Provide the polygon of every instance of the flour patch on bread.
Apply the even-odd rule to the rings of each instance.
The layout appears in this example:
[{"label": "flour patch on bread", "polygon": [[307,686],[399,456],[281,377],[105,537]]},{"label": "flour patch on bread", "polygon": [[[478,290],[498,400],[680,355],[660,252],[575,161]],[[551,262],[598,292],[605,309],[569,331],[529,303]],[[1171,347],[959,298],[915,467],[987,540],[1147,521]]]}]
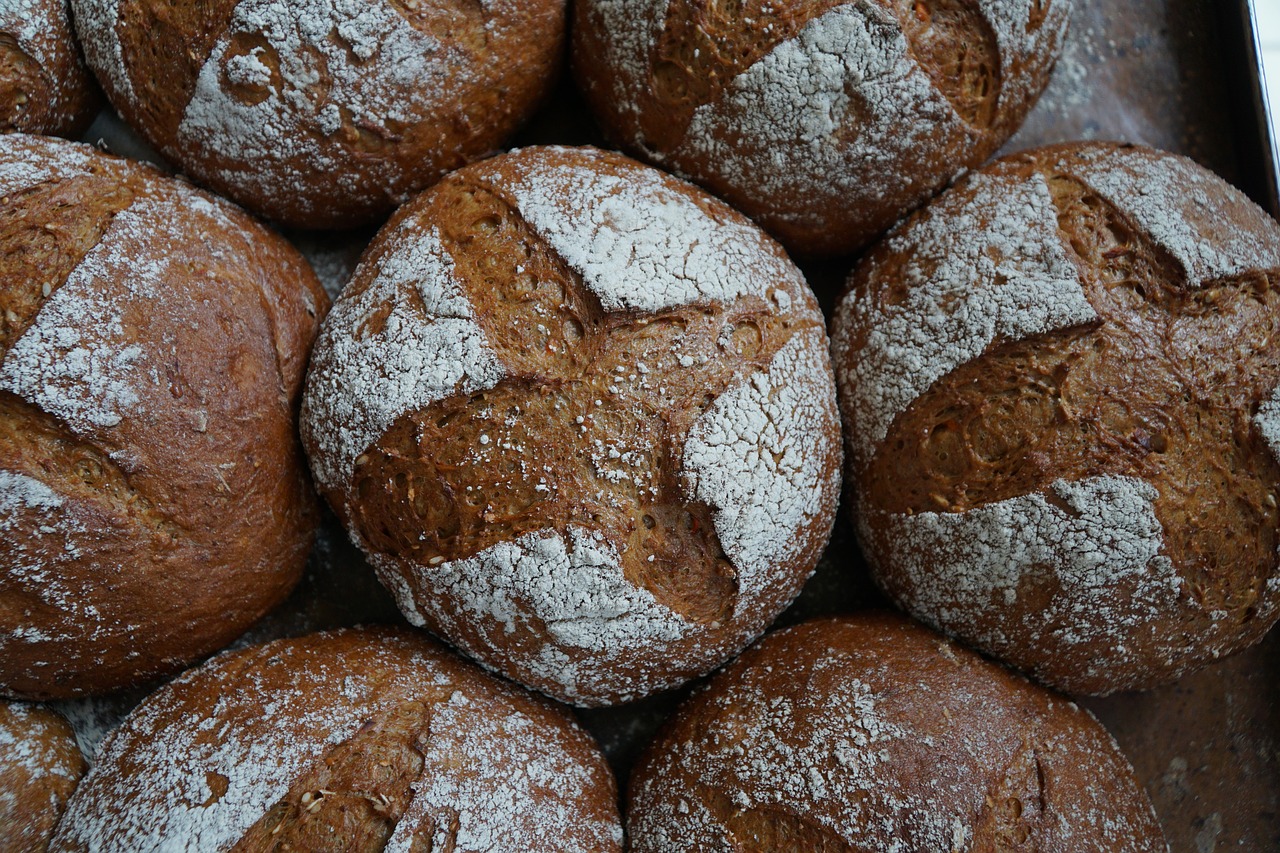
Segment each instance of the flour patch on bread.
[{"label": "flour patch on bread", "polygon": [[[520,629],[542,627],[560,652],[530,657],[526,662],[535,676],[561,686],[567,695],[588,697],[606,689],[623,689],[631,680],[610,672],[613,654],[678,641],[699,628],[656,600],[651,592],[630,582],[624,575],[619,551],[604,535],[573,525],[564,534],[551,530],[527,533],[511,541],[496,544],[471,557],[430,566],[410,564],[418,588],[432,593],[418,597],[399,584],[399,599],[408,594],[410,606],[400,608],[420,625],[425,610],[443,626],[447,635],[480,661],[492,661],[494,652],[503,649],[504,637]],[[396,575],[398,568],[388,557],[377,557],[374,564],[385,564],[379,576]],[[484,637],[485,648],[469,648],[465,627]],[[585,652],[589,656],[577,662],[576,656]]]},{"label": "flour patch on bread", "polygon": [[[795,37],[776,46],[766,56],[732,80],[719,100],[699,106],[694,112],[685,140],[673,155],[705,164],[702,179],[735,187],[750,186],[758,197],[820,195],[862,197],[870,192],[878,197],[918,195],[918,177],[900,166],[908,153],[937,147],[936,137],[959,134],[962,121],[922,68],[910,58],[910,49],[899,25],[888,11],[870,3],[839,6],[809,21]],[[802,224],[820,226],[820,219]]]},{"label": "flour patch on bread", "polygon": [[[238,165],[223,168],[220,177],[247,193],[287,191],[290,178],[301,184],[309,174],[327,171],[350,192],[369,191],[354,180],[345,147],[335,147],[333,136],[349,125],[395,138],[401,128],[444,107],[472,75],[466,70],[471,58],[457,46],[445,44],[414,27],[386,0],[241,0],[234,10],[227,30],[203,65],[177,133],[180,146],[205,151]],[[232,52],[238,36],[262,38],[267,44],[237,55]],[[391,161],[381,157],[375,165],[388,173],[379,177],[384,184],[400,177]],[[236,95],[239,89],[249,89],[261,97],[246,98]],[[301,168],[290,161],[305,161]]]},{"label": "flour patch on bread", "polygon": [[93,149],[84,145],[51,144],[39,137],[33,137],[20,134],[0,134],[0,196],[8,197],[30,190],[41,184],[83,174],[96,155]]},{"label": "flour patch on bread", "polygon": [[31,326],[13,344],[0,364],[0,390],[9,391],[62,420],[81,436],[116,426],[126,417],[145,415],[143,387],[162,381],[152,368],[158,353],[149,354],[136,341],[133,329],[144,322],[170,276],[171,248],[190,237],[184,224],[191,212],[174,200],[141,199],[116,215],[102,238],[73,270],[66,281],[48,296]]},{"label": "flour patch on bread", "polygon": [[136,100],[136,95],[126,68],[118,32],[120,13],[123,0],[72,0],[76,24],[75,29],[88,64],[96,73],[105,77],[104,88],[115,93],[131,102]]},{"label": "flour patch on bread", "polygon": [[[283,641],[223,656],[180,677],[145,700],[103,746],[98,763],[77,794],[60,829],[59,840],[70,844],[109,843],[112,849],[229,850],[329,752],[409,701],[422,700],[431,731],[416,747],[422,749],[423,767],[390,850],[406,850],[403,834],[423,830],[438,816],[441,797],[452,796],[445,813],[455,815],[459,838],[491,838],[500,823],[503,839],[521,850],[538,846],[525,827],[536,826],[556,839],[583,829],[584,816],[572,807],[598,783],[568,749],[568,733],[522,712],[519,696],[506,687],[443,666],[444,650],[415,648],[417,641],[374,635],[360,651],[361,671],[347,671],[327,646],[348,631]],[[557,797],[531,796],[553,771],[565,781]],[[617,825],[592,822],[591,829],[603,837],[617,836]],[[253,726],[231,725],[251,715]]]},{"label": "flour patch on bread", "polygon": [[578,272],[607,312],[632,310],[651,314],[688,305],[716,302],[726,304],[749,294],[765,298],[770,289],[799,278],[795,268],[770,247],[759,230],[747,223],[714,216],[672,185],[672,179],[655,170],[636,166],[619,175],[590,167],[599,153],[574,152],[587,162],[527,168],[508,189],[522,218]]},{"label": "flour patch on bread", "polygon": [[[935,382],[980,355],[994,342],[1010,342],[1099,319],[1086,297],[1076,268],[1070,261],[1058,235],[1057,214],[1045,180],[1038,175],[1027,181],[1013,181],[978,173],[967,184],[928,209],[906,229],[889,237],[888,250],[907,258],[893,287],[905,289],[905,296],[898,304],[877,304],[852,291],[837,309],[833,338],[839,381],[844,392],[847,439],[856,466],[867,466],[895,420]],[[866,336],[856,358],[848,357],[851,336]]]},{"label": "flour patch on bread", "polygon": [[[315,349],[315,361],[309,375],[302,417],[320,451],[310,456],[317,483],[326,488],[343,488],[351,478],[356,459],[401,416],[455,394],[467,394],[492,388],[506,375],[475,318],[473,309],[455,275],[453,262],[434,229],[422,235],[400,235],[376,263],[372,283],[360,293],[338,300],[326,321]],[[376,315],[390,304],[391,312],[379,321]],[[355,275],[357,281],[365,271],[359,268]]]},{"label": "flour patch on bread", "polygon": [[687,499],[714,507],[714,525],[721,545],[739,573],[737,608],[749,607],[770,587],[785,582],[779,571],[800,559],[804,541],[794,533],[833,511],[839,492],[838,462],[830,471],[826,457],[816,453],[808,437],[838,430],[838,416],[825,350],[826,338],[818,329],[797,333],[774,357],[767,370],[758,372],[722,394],[694,425],[685,444],[682,468]]},{"label": "flour patch on bread", "polygon": [[[895,542],[896,564],[911,586],[913,611],[934,624],[974,626],[1000,622],[999,614],[1009,613],[1024,580],[1057,589],[1052,598],[1030,615],[1040,630],[1049,624],[1063,644],[1072,645],[1098,641],[1097,631],[1113,626],[1116,638],[1109,667],[1126,663],[1131,654],[1122,639],[1136,626],[1158,619],[1178,605],[1183,582],[1164,550],[1164,532],[1153,505],[1159,496],[1152,484],[1130,477],[1100,476],[1073,482],[1058,480],[1050,486],[1051,494],[1027,494],[957,513],[880,514],[877,534],[865,520],[861,523],[865,537]],[[978,641],[1001,647],[1005,641],[996,628]]]},{"label": "flour patch on bread", "polygon": [[[1187,286],[1195,289],[1254,270],[1280,270],[1280,227],[1237,190],[1225,184],[1220,178],[1184,158],[1139,149],[1106,147],[1074,152],[1058,167],[1075,176],[1103,196],[1179,263],[1186,275]],[[1231,218],[1223,215],[1224,200],[1240,205]],[[1270,239],[1259,239],[1259,232],[1267,233]],[[1234,216],[1244,217],[1244,222],[1235,221]]]}]

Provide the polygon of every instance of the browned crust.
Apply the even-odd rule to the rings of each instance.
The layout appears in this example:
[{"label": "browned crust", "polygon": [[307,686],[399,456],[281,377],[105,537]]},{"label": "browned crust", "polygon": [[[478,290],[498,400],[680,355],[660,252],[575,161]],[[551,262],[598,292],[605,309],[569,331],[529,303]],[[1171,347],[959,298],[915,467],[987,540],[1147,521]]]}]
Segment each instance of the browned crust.
[{"label": "browned crust", "polygon": [[[0,561],[0,626],[11,639],[18,630],[47,637],[33,642],[8,641],[0,666],[0,691],[27,698],[49,698],[100,692],[164,674],[226,644],[287,595],[302,571],[318,516],[294,426],[307,352],[328,302],[308,266],[287,243],[236,209],[200,196],[146,169],[95,152],[90,171],[6,199],[0,294],[2,358],[129,201],[141,199],[191,205],[187,242],[168,247],[172,267],[186,272],[169,278],[146,313],[121,317],[137,344],[164,361],[162,384],[138,389],[150,417],[125,419],[113,427],[70,424],[9,393],[0,394],[0,468],[43,482],[64,500],[61,518],[79,532],[45,536],[33,532],[48,522],[32,508],[15,508],[14,529],[30,529]],[[60,144],[44,140],[11,138],[7,159],[57,158]],[[61,588],[79,590],[66,600],[51,601],[25,566],[31,560],[52,572]],[[103,281],[101,311],[120,295],[122,282]],[[145,250],[135,247],[137,263],[146,262]]]},{"label": "browned crust", "polygon": [[11,19],[0,21],[0,130],[75,137],[88,127],[103,104],[101,92],[85,66],[72,30],[67,0],[33,0],[6,13]]},{"label": "browned crust", "polygon": [[[690,847],[755,851],[797,849],[846,852],[901,846],[905,849],[939,849],[938,827],[945,827],[946,841],[977,851],[1016,850],[1058,851],[1167,850],[1148,798],[1109,735],[1092,717],[1052,694],[898,616],[865,614],[810,622],[766,636],[682,706],[641,759],[628,785],[628,821],[633,851],[665,851]],[[853,755],[841,742],[818,746],[833,706],[841,716],[856,705]],[[818,784],[830,793],[807,802],[781,792]],[[814,757],[812,765],[789,757],[802,753]],[[856,826],[851,835],[835,829]]]},{"label": "browned crust", "polygon": [[45,707],[0,701],[0,851],[7,853],[41,853],[47,849],[56,827],[79,780],[86,770],[86,763],[78,747],[71,727],[62,716]]}]

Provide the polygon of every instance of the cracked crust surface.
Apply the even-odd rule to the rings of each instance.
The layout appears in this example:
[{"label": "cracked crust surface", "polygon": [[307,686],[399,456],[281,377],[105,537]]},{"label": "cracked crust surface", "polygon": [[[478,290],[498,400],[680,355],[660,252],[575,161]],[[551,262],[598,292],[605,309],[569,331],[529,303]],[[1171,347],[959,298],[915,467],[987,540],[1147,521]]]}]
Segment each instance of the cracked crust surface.
[{"label": "cracked crust surface", "polygon": [[172,671],[226,644],[285,596],[301,573],[316,522],[316,509],[293,426],[306,357],[328,300],[304,261],[283,241],[237,209],[151,171],[76,144],[14,134],[0,139],[0,192],[5,224],[0,240],[0,524],[8,543],[0,559],[0,693],[34,699],[102,692]]},{"label": "cracked crust surface", "polygon": [[375,241],[329,320],[317,346],[303,411],[303,434],[319,486],[372,560],[409,619],[441,633],[487,665],[568,701],[598,704],[633,698],[704,672],[750,640],[795,596],[827,540],[838,489],[839,431],[821,314],[800,274],[777,246],[728,207],[681,183],[619,156],[586,149],[528,149],[460,171],[402,210]]},{"label": "cracked crust surface", "polygon": [[242,853],[307,849],[358,851],[516,851],[548,849],[577,853],[620,851],[622,838],[614,780],[598,748],[563,709],[485,674],[426,637],[392,629],[342,630],[278,641],[221,656],[177,679],[145,700],[104,743],[97,762],[72,801],[51,849],[115,851],[162,849]]},{"label": "cracked crust surface", "polygon": [[895,853],[918,850],[1167,851],[1151,804],[1113,740],[1093,718],[1073,704],[899,616],[867,615],[811,622],[766,636],[682,707],[640,761],[629,784],[627,818],[633,851],[648,853],[694,849],[715,852],[810,850],[837,853],[874,850]]},{"label": "cracked crust surface", "polygon": [[1257,641],[1280,615],[1280,582],[1276,392],[1280,376],[1275,337],[1280,328],[1280,228],[1239,193],[1188,160],[1145,149],[1092,144],[1053,147],[1008,158],[967,179],[893,233],[857,270],[832,327],[853,471],[858,480],[860,533],[881,584],[916,615],[1065,690],[1093,693],[1152,686]]},{"label": "cracked crust surface", "polygon": [[85,65],[72,30],[67,0],[8,0],[0,5],[0,130],[74,137],[83,132],[97,113],[102,103],[101,93]]},{"label": "cracked crust surface", "polygon": [[119,113],[160,151],[201,182],[271,219],[306,228],[347,228],[374,221],[446,173],[493,150],[533,112],[555,78],[564,39],[564,0],[375,0],[195,0],[178,4],[153,0],[71,0],[87,58]]},{"label": "cracked crust surface", "polygon": [[609,136],[629,150],[700,183],[752,217],[796,252],[832,254],[858,249],[941,188],[958,173],[986,161],[1018,126],[1046,84],[1063,41],[1070,0],[784,0],[698,0],[676,4],[665,0],[586,0],[575,5],[574,66],[581,86]]}]

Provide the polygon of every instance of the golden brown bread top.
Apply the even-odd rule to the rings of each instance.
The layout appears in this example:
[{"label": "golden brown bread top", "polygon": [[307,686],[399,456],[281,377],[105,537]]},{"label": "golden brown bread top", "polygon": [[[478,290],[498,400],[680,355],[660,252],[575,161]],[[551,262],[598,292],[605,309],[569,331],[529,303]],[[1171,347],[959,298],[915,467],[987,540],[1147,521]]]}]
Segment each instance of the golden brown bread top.
[{"label": "golden brown bread top", "polygon": [[152,0],[72,0],[88,60],[120,114],[164,154],[202,182],[272,219],[310,228],[351,227],[373,221],[447,172],[492,150],[531,113],[549,87],[559,62],[564,32],[564,0],[426,0],[422,2],[339,0],[203,0],[177,4]]},{"label": "golden brown bread top", "polygon": [[0,378],[0,527],[9,542],[0,563],[0,691],[34,698],[100,691],[173,669],[228,642],[285,595],[301,570],[315,522],[315,508],[294,431],[294,413],[309,347],[328,300],[295,250],[237,209],[150,170],[75,144],[14,134],[0,139]]},{"label": "golden brown bread top", "polygon": [[813,0],[664,3],[657,0],[586,0],[575,7],[574,60],[578,80],[609,135],[630,150],[696,180],[753,217],[795,251],[830,253],[855,250],[943,186],[959,170],[981,164],[1014,131],[1043,89],[1060,48],[1071,3],[1062,0],[868,0],[861,2]]},{"label": "golden brown bread top", "polygon": [[70,724],[57,713],[42,706],[0,701],[0,850],[4,853],[36,853],[46,850],[69,798],[86,768]]},{"label": "golden brown bread top", "polygon": [[628,791],[628,829],[633,851],[652,851],[891,850],[1165,851],[1166,847],[1151,805],[1110,736],[1094,719],[1074,705],[898,616],[866,614],[811,622],[771,634],[751,648],[680,709],[634,770]]},{"label": "golden brown bread top", "polygon": [[389,629],[346,630],[275,642],[220,656],[154,693],[109,737],[59,829],[54,850],[133,850],[151,846],[205,851],[289,849],[394,850],[509,850],[618,851],[622,844],[613,777],[595,745],[562,708],[484,674],[423,636]]},{"label": "golden brown bread top", "polygon": [[826,541],[837,496],[839,442],[821,314],[800,274],[776,245],[723,203],[627,158],[588,149],[526,149],[457,172],[399,212],[370,249],[318,341],[303,411],[303,432],[318,484],[366,550],[412,622],[427,624],[491,666],[571,701],[616,701],[686,679],[748,640],[793,597]]},{"label": "golden brown bread top", "polygon": [[84,64],[72,31],[67,0],[15,0],[0,7],[0,130],[75,136],[84,130],[94,118],[102,103],[101,94]]},{"label": "golden brown bread top", "polygon": [[860,523],[883,582],[923,617],[1074,691],[1103,692],[1165,681],[1190,667],[1258,640],[1277,614],[1277,447],[1273,397],[1280,375],[1273,338],[1280,323],[1280,299],[1273,286],[1280,267],[1280,228],[1241,194],[1190,161],[1145,149],[1092,144],[1059,146],[1011,157],[967,179],[894,232],[857,270],[832,326],[853,470],[859,478]]}]

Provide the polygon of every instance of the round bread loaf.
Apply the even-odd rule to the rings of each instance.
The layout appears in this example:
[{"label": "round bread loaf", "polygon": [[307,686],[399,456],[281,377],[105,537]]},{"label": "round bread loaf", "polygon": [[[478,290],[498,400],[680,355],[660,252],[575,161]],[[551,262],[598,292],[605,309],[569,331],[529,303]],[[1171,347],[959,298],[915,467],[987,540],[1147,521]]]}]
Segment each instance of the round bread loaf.
[{"label": "round bread loaf", "polygon": [[1054,685],[1081,694],[1150,687],[1259,640],[1276,619],[1280,600],[1280,465],[1280,289],[1280,227],[1236,190],[1188,160],[1143,148],[1080,143],[1011,156],[969,177],[901,226],[859,265],[834,320],[833,333],[860,537],[880,585],[912,614]]},{"label": "round bread loaf", "polygon": [[381,629],[339,631],[279,641],[219,656],[149,696],[109,738],[70,805],[53,844],[53,850],[130,851],[156,849],[210,853],[232,850],[453,851],[621,851],[622,835],[613,776],[595,744],[563,709],[489,676],[419,634]]},{"label": "round bread loaf", "polygon": [[459,170],[397,213],[371,246],[322,331],[308,377],[301,424],[316,481],[414,625],[425,625],[491,668],[573,704],[610,704],[678,684],[723,662],[763,630],[798,593],[830,535],[839,489],[839,425],[823,318],[801,274],[774,242],[730,208],[683,183],[625,158],[591,149],[539,148],[516,152]]},{"label": "round bread loaf", "polygon": [[628,836],[635,853],[770,851],[975,851],[1032,850],[1049,853],[1168,851],[1153,808],[1112,738],[1087,712],[903,618],[870,614],[807,623],[768,635],[683,705],[633,770],[628,793]]},{"label": "round bread loaf", "polygon": [[40,706],[0,701],[0,850],[4,853],[33,853],[46,850],[71,795],[85,770],[85,761],[79,749],[71,725],[56,712]]},{"label": "round bread loaf", "polygon": [[67,0],[4,0],[0,5],[0,130],[69,136],[76,136],[89,125],[101,107],[101,94],[81,59],[79,47],[73,36]]},{"label": "round bread loaf", "polygon": [[316,523],[316,508],[294,426],[304,366],[328,299],[305,262],[287,243],[235,208],[145,167],[73,143],[14,134],[0,137],[0,536],[0,695],[45,699],[105,691],[173,671],[226,644],[286,596],[302,571]]},{"label": "round bread loaf", "polygon": [[303,228],[347,228],[375,220],[447,172],[495,148],[530,115],[549,88],[561,59],[565,26],[564,0],[207,0],[185,3],[126,0],[71,0],[86,57],[117,111],[161,152],[202,183],[268,217]]},{"label": "round bread loaf", "polygon": [[956,173],[984,162],[1015,131],[1047,83],[1068,22],[1069,0],[760,0],[670,3],[665,0],[582,0],[575,5],[574,60],[578,80],[608,134],[631,151],[692,178],[755,219],[796,252],[835,253],[856,250],[945,185]]}]

